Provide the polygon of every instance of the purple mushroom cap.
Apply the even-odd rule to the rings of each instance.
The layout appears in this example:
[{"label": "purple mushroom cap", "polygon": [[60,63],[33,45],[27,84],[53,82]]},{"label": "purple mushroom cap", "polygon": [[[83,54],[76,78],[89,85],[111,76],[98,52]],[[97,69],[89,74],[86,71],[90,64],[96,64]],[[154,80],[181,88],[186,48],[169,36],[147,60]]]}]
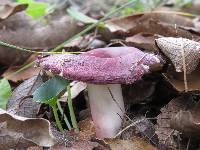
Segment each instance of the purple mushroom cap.
[{"label": "purple mushroom cap", "polygon": [[132,47],[110,47],[108,48],[101,48],[92,50],[82,54],[77,55],[73,54],[55,54],[47,57],[41,58],[37,60],[37,64],[45,70],[64,77],[65,78],[71,80],[77,80],[89,83],[102,84],[110,84],[108,83],[115,84],[119,83],[122,84],[129,84],[133,83],[141,78],[144,74],[149,72],[151,67],[155,65],[160,64],[160,60],[156,55],[148,53],[143,52],[136,48]]}]

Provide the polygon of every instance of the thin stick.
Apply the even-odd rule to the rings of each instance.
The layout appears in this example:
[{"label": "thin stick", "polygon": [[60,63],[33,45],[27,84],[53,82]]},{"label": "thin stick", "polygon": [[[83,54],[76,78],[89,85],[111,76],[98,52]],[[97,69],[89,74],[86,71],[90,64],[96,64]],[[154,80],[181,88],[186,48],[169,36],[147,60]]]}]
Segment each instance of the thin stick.
[{"label": "thin stick", "polygon": [[13,45],[2,41],[0,41],[0,45],[1,45],[11,48],[16,49],[22,51],[24,51],[30,53],[41,54],[45,55],[46,53],[46,55],[51,54],[70,54],[68,53],[73,54],[79,54],[84,52],[55,52],[51,51],[47,52],[36,51],[29,49],[24,48],[16,46],[17,45]]},{"label": "thin stick", "polygon": [[180,39],[182,39],[181,46],[181,48],[182,60],[183,66],[184,78],[184,82],[185,92],[188,92],[188,88],[187,79],[187,72],[186,67],[185,54],[183,42],[183,38]]}]

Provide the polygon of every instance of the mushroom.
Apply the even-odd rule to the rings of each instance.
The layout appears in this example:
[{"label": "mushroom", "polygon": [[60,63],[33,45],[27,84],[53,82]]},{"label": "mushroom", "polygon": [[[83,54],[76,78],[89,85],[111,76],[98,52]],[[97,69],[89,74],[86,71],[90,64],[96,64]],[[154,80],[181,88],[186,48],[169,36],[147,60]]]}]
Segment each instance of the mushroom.
[{"label": "mushroom", "polygon": [[92,117],[93,121],[95,125],[96,135],[99,138],[111,138],[115,136],[118,132],[121,126],[122,121],[125,111],[122,93],[121,84],[129,84],[133,83],[138,80],[146,73],[150,72],[151,69],[161,65],[159,57],[153,54],[143,52],[136,48],[132,47],[111,47],[107,48],[101,48],[92,50],[79,55],[71,54],[56,54],[46,57],[37,59],[37,65],[46,70],[70,80],[75,80],[82,81],[87,83],[88,94]]}]

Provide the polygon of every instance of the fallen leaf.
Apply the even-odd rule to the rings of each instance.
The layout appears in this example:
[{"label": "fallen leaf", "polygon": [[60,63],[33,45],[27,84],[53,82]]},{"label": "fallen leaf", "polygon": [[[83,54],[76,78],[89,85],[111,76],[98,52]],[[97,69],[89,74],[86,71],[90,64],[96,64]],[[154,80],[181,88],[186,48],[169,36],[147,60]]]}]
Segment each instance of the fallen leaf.
[{"label": "fallen leaf", "polygon": [[189,137],[199,137],[200,133],[200,117],[199,119],[200,111],[200,102],[196,102],[198,103],[192,108],[186,111],[182,110],[179,111],[176,115],[172,117],[170,124],[171,128],[172,128],[181,132],[186,136]]},{"label": "fallen leaf", "polygon": [[[38,145],[39,146],[49,147],[54,145],[56,142],[52,134],[49,121],[46,120],[41,118],[28,118],[15,115],[9,113],[1,109],[0,110],[0,120],[1,130],[3,125],[4,128],[0,134],[1,134],[1,139],[0,141],[1,147],[9,147],[9,149],[14,148],[16,148],[17,143],[14,143],[14,141],[18,141],[22,138]],[[8,145],[7,145],[10,140],[11,140],[14,139],[12,144]],[[5,140],[6,137],[11,137],[7,139],[8,141]],[[15,139],[17,138],[18,140]]]},{"label": "fallen leaf", "polygon": [[[73,99],[77,97],[82,91],[86,89],[87,85],[86,83],[82,82],[81,82],[74,81],[70,83],[71,89],[71,98]],[[68,92],[67,92],[58,100],[61,101],[66,102],[68,96]]]},{"label": "fallen leaf", "polygon": [[111,149],[114,150],[156,150],[156,148],[142,139],[140,138],[134,137],[133,139],[129,140],[113,139],[105,139],[106,144],[108,144]]},{"label": "fallen leaf", "polygon": [[[183,76],[184,76],[183,73],[163,73],[163,75],[167,82],[168,81],[173,87],[173,88],[180,92],[184,91],[185,89],[184,81]],[[200,90],[200,77],[199,79],[200,73],[200,69],[196,69],[196,70],[192,72],[193,73],[187,75],[187,79],[188,91],[191,91]]]},{"label": "fallen leaf", "polygon": [[[23,65],[19,66],[11,66],[4,72],[2,76],[9,80],[10,80],[14,82],[23,81],[27,79],[31,78],[31,77],[39,74],[40,69],[39,69],[35,67],[34,67],[33,63],[32,64],[30,63],[33,62],[36,58],[39,56],[35,54],[31,55],[27,60],[28,61],[25,61]],[[16,72],[20,69],[26,66],[28,64],[31,64],[31,65],[32,66],[28,67],[17,73]]]},{"label": "fallen leaf", "polygon": [[4,78],[0,80],[0,108],[5,109],[6,109],[7,104],[8,100],[11,95],[11,91],[12,93],[11,88],[11,87],[7,79]]},{"label": "fallen leaf", "polygon": [[[54,20],[50,20],[47,25],[45,25],[38,20],[33,20],[28,16],[23,13],[25,12],[21,12],[17,14],[10,17],[4,21],[0,23],[0,29],[4,29],[5,30],[0,30],[0,40],[16,46],[24,48],[33,50],[34,51],[40,51],[52,49],[74,35],[74,34],[78,33],[82,30],[82,26],[77,25],[77,22],[73,21],[72,21],[70,17],[65,15],[65,16],[58,18]],[[17,50],[9,47],[1,46],[0,47],[0,64],[12,66],[20,65],[24,63],[29,57],[32,54],[26,52]],[[33,38],[30,38],[30,34],[31,36]]]},{"label": "fallen leaf", "polygon": [[[107,21],[106,22],[107,25],[109,30],[110,30],[111,34],[115,34],[119,36],[132,36],[139,33],[144,32],[154,34],[159,34],[165,36],[178,36],[190,38],[197,38],[197,36],[179,27],[185,26],[190,27],[194,27],[193,20],[193,19],[184,16],[183,17],[184,13],[172,12],[167,12],[157,11],[159,12],[154,11],[156,12],[151,12],[137,13],[133,15],[125,17],[112,19]],[[106,34],[109,38],[111,36],[107,34]]]},{"label": "fallen leaf", "polygon": [[195,70],[199,62],[200,56],[200,43],[187,39],[183,38],[165,37],[164,38],[160,38],[156,39],[156,42],[158,46],[161,50],[172,62],[177,72],[182,72],[184,71],[183,66],[183,54],[181,53],[184,53],[186,71],[188,74]]},{"label": "fallen leaf", "polygon": [[8,102],[7,109],[9,113],[15,114],[20,116],[34,118],[36,117],[38,112],[41,105],[41,104],[34,102],[32,98],[31,98],[34,91],[43,83],[42,80],[41,76],[35,76],[25,81],[17,87],[15,89],[13,92],[11,97]]},{"label": "fallen leaf", "polygon": [[153,51],[157,52],[159,51],[155,44],[155,39],[156,39],[155,35],[148,33],[139,33],[133,36],[129,37],[126,38],[126,43],[127,41],[128,45],[134,46],[139,48],[144,49],[148,51]]},{"label": "fallen leaf", "polygon": [[[70,132],[70,131],[65,134],[67,135],[65,135],[68,140],[64,143],[61,143],[56,145],[52,147],[51,146],[51,150],[90,150],[98,148],[101,150],[106,150],[102,144],[91,140],[92,136],[95,134],[95,130],[93,122],[91,119],[92,118],[88,118],[84,120],[79,122],[79,124],[80,132],[78,133]],[[68,138],[71,137],[70,139]]]},{"label": "fallen leaf", "polygon": [[28,6],[28,4],[24,4],[10,3],[2,3],[4,4],[0,4],[0,21],[1,21],[18,12],[25,10]]},{"label": "fallen leaf", "polygon": [[173,116],[177,116],[175,115],[181,110],[187,110],[193,106],[194,106],[195,103],[191,94],[183,94],[182,96],[172,99],[166,106],[161,109],[161,113],[159,114],[157,118],[156,133],[158,136],[160,144],[166,145],[167,149],[173,149],[171,150],[177,149],[180,142],[178,139],[179,132],[178,134],[172,127],[171,129],[170,123]]}]

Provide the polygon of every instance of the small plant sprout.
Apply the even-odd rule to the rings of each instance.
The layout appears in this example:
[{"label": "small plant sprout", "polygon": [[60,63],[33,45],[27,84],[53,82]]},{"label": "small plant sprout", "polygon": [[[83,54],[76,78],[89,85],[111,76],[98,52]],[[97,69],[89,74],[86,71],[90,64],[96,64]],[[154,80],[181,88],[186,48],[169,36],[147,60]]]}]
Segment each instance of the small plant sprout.
[{"label": "small plant sprout", "polygon": [[37,65],[46,70],[70,80],[76,80],[86,82],[88,90],[89,100],[93,122],[95,123],[96,135],[99,138],[111,138],[115,136],[119,131],[125,111],[123,97],[122,93],[121,84],[131,84],[140,79],[145,74],[157,68],[162,66],[161,62],[158,56],[149,53],[145,53],[136,48],[132,47],[111,47],[107,48],[103,48],[95,49],[79,55],[69,54],[57,54],[46,57],[37,59]]},{"label": "small plant sprout", "polygon": [[[69,81],[66,80],[61,77],[57,76],[54,77],[43,84],[33,93],[33,100],[35,100],[37,102],[48,104],[52,108],[54,116],[57,126],[62,133],[64,131],[62,127],[61,123],[59,119],[58,112],[58,108],[62,114],[63,112],[63,111],[61,107],[59,102],[58,101],[58,96],[59,96],[61,92],[65,90],[69,84]],[[66,117],[65,115],[64,118],[66,124],[69,130],[70,128],[71,130],[71,126],[69,122]]]}]

